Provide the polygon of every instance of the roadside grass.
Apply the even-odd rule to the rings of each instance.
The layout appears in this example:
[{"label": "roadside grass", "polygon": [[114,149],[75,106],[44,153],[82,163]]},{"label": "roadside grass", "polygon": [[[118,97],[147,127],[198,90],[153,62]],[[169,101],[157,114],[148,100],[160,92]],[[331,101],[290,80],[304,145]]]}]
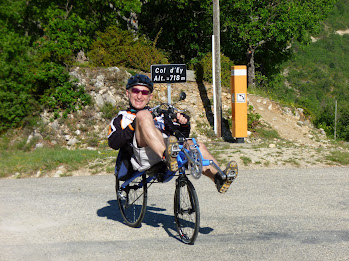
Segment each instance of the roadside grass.
[{"label": "roadside grass", "polygon": [[267,128],[256,128],[255,131],[256,135],[260,138],[264,140],[280,140],[282,139],[276,130]]},{"label": "roadside grass", "polygon": [[249,157],[243,156],[240,157],[240,158],[245,166],[246,166],[252,163],[252,161]]},{"label": "roadside grass", "polygon": [[[2,150],[0,153],[0,177],[7,177],[16,174],[17,177],[28,177],[34,175],[39,171],[45,173],[55,169],[62,165],[66,168],[68,172],[79,169],[79,168],[88,166],[89,164],[97,159],[106,159],[112,157],[116,157],[117,153],[111,150],[105,150],[101,151],[95,150],[88,150],[84,149],[70,150],[63,148],[39,148],[31,151],[13,150]],[[106,169],[109,166],[105,166]]]},{"label": "roadside grass", "polygon": [[326,156],[326,159],[330,161],[338,163],[342,165],[349,165],[349,152],[345,151],[331,151],[329,155]]},{"label": "roadside grass", "polygon": [[296,167],[300,167],[300,163],[298,162],[296,158],[291,158],[287,160],[284,160],[283,162],[284,166],[286,164],[290,164]]}]

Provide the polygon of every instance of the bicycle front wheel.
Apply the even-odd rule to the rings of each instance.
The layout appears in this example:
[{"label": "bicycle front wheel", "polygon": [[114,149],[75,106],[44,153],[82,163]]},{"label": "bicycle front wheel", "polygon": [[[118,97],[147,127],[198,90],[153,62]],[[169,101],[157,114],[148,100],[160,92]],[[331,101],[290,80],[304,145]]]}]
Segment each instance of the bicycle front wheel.
[{"label": "bicycle front wheel", "polygon": [[194,244],[198,234],[200,225],[200,213],[198,200],[196,192],[194,187],[188,178],[186,176],[179,178],[176,182],[176,187],[174,199],[174,214],[177,230],[182,241],[187,244]]},{"label": "bicycle front wheel", "polygon": [[135,227],[139,227],[143,220],[146,211],[147,199],[147,189],[146,178],[145,174],[136,178],[128,185],[124,188],[120,188],[119,184],[120,182],[117,178],[116,182],[117,198],[120,211],[125,222],[128,226]]}]

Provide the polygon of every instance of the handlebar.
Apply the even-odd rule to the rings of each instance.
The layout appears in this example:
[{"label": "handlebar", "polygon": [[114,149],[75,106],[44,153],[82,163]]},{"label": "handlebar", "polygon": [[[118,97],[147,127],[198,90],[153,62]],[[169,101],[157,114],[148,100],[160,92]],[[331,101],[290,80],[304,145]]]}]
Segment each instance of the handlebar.
[{"label": "handlebar", "polygon": [[[168,117],[172,119],[176,119],[177,117],[177,112],[181,113],[185,112],[184,110],[180,110],[171,104],[167,103],[161,103],[161,104],[154,107],[150,109],[152,112],[153,116],[158,117],[156,116],[161,116],[162,114],[166,117]],[[161,108],[163,107],[168,107],[165,109]]]},{"label": "handlebar", "polygon": [[[178,127],[180,124],[172,120],[177,119],[177,113],[184,113],[185,111],[186,110],[181,110],[177,108],[173,105],[168,103],[161,103],[161,104],[154,107],[149,110],[152,112],[153,117],[157,117],[162,116],[166,127],[165,128],[175,135],[178,139],[181,137],[185,137],[185,135],[179,131]],[[189,115],[182,114],[188,119],[188,123],[190,119]]]}]

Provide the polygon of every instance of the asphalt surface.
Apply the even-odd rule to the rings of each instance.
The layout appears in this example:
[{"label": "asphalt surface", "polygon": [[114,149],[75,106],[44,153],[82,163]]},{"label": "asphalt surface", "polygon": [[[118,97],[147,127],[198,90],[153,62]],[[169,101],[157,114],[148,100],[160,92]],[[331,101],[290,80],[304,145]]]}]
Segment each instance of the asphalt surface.
[{"label": "asphalt surface", "polygon": [[219,194],[210,180],[204,177],[197,180],[191,179],[198,193],[201,213],[201,228],[195,245],[186,245],[179,241],[174,223],[173,208],[174,180],[164,184],[155,184],[149,189],[148,208],[141,228],[130,228],[124,224],[115,199],[114,176],[97,176],[57,178],[5,179],[0,180],[0,260],[170,260],[349,260],[349,167],[345,168],[258,170],[248,170],[240,171],[239,175],[226,194]]}]

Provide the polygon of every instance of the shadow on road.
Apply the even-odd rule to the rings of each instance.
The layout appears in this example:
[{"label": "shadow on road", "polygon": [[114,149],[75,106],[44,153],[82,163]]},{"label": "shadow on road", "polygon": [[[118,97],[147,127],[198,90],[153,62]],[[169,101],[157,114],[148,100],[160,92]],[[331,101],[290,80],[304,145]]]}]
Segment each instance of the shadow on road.
[{"label": "shadow on road", "polygon": [[[161,213],[167,210],[165,209],[152,206],[147,206],[146,213],[142,223],[154,227],[163,227],[167,234],[171,237],[178,239],[176,227],[174,220],[174,216]],[[109,200],[107,204],[109,205],[97,210],[97,215],[100,217],[105,217],[108,219],[123,223],[123,219],[120,212],[117,200]],[[204,234],[208,234],[214,230],[208,226],[204,228],[200,227],[199,233]]]}]

